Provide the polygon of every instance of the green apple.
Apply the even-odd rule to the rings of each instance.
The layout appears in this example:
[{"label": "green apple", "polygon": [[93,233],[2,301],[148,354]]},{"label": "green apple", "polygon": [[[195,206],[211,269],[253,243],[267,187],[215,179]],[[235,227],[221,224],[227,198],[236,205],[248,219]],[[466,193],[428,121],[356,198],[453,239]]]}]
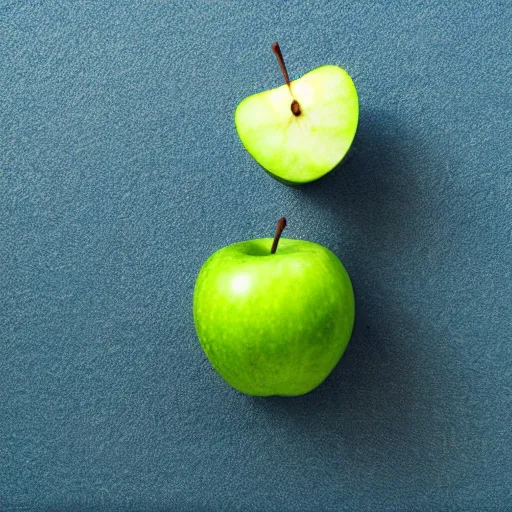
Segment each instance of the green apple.
[{"label": "green apple", "polygon": [[326,65],[315,68],[297,80],[290,82],[278,44],[274,43],[273,47],[285,78],[286,85],[247,97],[237,107],[235,113],[235,126],[241,140],[247,150],[260,165],[274,177],[288,184],[302,184],[316,180],[328,173],[341,162],[351,146],[356,132],[359,112],[357,91],[351,78],[346,71],[336,65]]},{"label": "green apple", "polygon": [[193,311],[196,330],[201,346],[213,366],[229,385],[244,393],[259,396],[281,395],[285,396],[302,395],[316,388],[331,372],[341,357],[349,341],[353,327],[355,306],[352,286],[348,275],[340,260],[328,249],[313,242],[278,238],[286,222],[281,218],[275,238],[263,238],[241,242],[222,248],[209,257],[200,270],[194,290]]}]

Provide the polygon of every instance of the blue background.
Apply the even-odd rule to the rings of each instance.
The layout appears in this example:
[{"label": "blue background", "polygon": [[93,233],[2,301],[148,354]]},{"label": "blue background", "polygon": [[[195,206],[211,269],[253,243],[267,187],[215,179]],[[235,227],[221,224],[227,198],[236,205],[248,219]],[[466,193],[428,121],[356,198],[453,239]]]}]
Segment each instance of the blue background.
[{"label": "blue background", "polygon": [[[512,510],[512,139],[511,2],[466,2],[213,1],[77,2],[16,1],[0,3],[0,510],[181,510],[185,511]],[[199,267],[213,251],[235,241],[272,235],[280,215],[288,217],[286,236],[324,243],[342,259],[353,280],[358,307],[354,335],[345,356],[328,380],[311,394],[294,399],[246,397],[229,388],[211,368],[196,339],[191,308],[193,287]],[[233,125],[234,107],[247,95],[283,84],[270,44],[279,40],[292,80],[321,64],[339,64],[351,73],[360,94],[361,115],[358,133],[348,162],[320,182],[298,189],[287,187],[267,176],[243,149]]]}]

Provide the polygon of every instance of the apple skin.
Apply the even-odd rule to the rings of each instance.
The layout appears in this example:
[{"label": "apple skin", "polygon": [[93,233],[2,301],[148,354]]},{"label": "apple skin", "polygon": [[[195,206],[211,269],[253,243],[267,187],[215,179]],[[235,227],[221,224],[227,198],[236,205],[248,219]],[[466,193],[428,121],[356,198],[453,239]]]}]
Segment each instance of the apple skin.
[{"label": "apple skin", "polygon": [[339,361],[349,341],[353,329],[355,310],[354,294],[349,276],[339,259],[328,249],[312,242],[281,238],[276,254],[270,254],[272,238],[263,238],[238,243],[222,248],[209,257],[200,270],[194,290],[193,311],[195,326],[201,346],[213,366],[227,383],[242,393],[258,396],[292,396],[306,394],[322,383]]},{"label": "apple skin", "polygon": [[[349,151],[357,130],[359,111],[358,95],[354,84],[348,73],[340,67],[332,65],[323,65],[312,70],[299,79],[275,89],[264,91],[250,96],[241,101],[235,111],[235,126],[244,147],[263,168],[276,179],[288,185],[298,185],[317,180],[338,166]],[[296,116],[291,112],[291,104],[294,99],[298,101],[301,111],[300,115]]]}]

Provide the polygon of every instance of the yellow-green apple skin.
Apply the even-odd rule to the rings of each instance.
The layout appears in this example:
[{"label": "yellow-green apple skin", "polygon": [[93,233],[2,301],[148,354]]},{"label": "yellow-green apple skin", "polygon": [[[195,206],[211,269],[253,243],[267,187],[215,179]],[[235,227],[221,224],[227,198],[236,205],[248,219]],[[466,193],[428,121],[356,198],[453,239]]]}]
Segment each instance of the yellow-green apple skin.
[{"label": "yellow-green apple skin", "polygon": [[[359,112],[358,97],[354,83],[348,73],[340,67],[332,65],[326,65],[313,69],[301,78],[281,87],[255,94],[244,99],[235,109],[235,127],[244,146],[257,162],[274,177],[288,184],[302,184],[316,180],[328,173],[341,162],[351,146],[357,128]],[[299,103],[301,113],[297,116],[292,112],[291,105],[294,99]]]},{"label": "yellow-green apple skin", "polygon": [[259,396],[281,395],[286,396],[302,395],[316,388],[329,375],[340,359],[349,341],[353,329],[355,309],[353,290],[349,276],[339,259],[328,249],[312,242],[282,238],[276,253],[271,255],[272,238],[262,238],[238,243],[222,248],[209,257],[200,270],[194,290],[193,311],[196,330],[201,346],[213,366],[228,384],[243,393]]}]

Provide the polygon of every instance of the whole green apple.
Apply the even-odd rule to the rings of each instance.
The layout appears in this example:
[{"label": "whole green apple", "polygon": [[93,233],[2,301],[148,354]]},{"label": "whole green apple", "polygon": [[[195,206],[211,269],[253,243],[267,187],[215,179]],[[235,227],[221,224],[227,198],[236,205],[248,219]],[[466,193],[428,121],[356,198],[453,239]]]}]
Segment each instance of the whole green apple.
[{"label": "whole green apple", "polygon": [[355,310],[353,290],[348,274],[339,259],[325,247],[308,241],[279,238],[286,222],[283,217],[279,222],[274,240],[267,238],[245,241],[222,248],[209,257],[199,272],[194,291],[193,312],[197,334],[203,350],[216,370],[232,387],[246,394],[261,396],[280,395],[287,396],[302,395],[316,388],[331,372],[341,357],[349,341],[353,327]]},{"label": "whole green apple", "polygon": [[346,71],[336,65],[326,65],[315,68],[297,80],[290,82],[278,43],[274,43],[272,47],[278,59],[286,84],[278,88],[255,94],[244,99],[235,110],[235,127],[244,146],[257,162],[274,177],[287,184],[302,184],[316,180],[329,172],[341,162],[351,146],[357,128],[359,111],[357,91],[351,78]]}]

